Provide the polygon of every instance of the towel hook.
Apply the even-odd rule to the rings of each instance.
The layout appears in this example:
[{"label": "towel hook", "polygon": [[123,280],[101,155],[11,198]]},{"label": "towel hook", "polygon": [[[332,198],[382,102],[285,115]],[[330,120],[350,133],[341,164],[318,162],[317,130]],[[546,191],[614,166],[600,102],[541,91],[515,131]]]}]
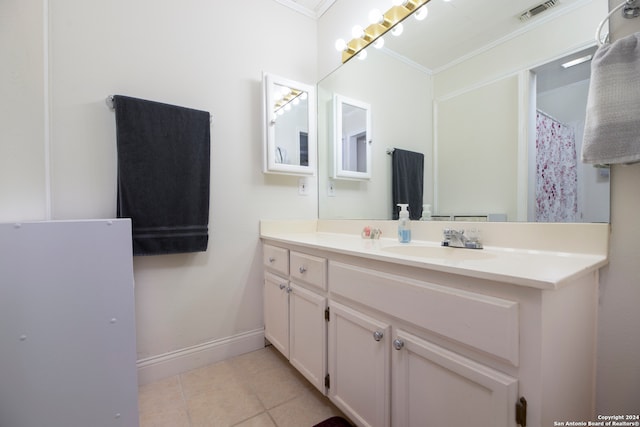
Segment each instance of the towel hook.
[{"label": "towel hook", "polygon": [[620,4],[610,11],[608,15],[601,21],[597,28],[595,37],[598,47],[601,47],[607,40],[608,34],[603,42],[601,35],[602,29],[604,25],[611,17],[615,13],[622,8],[622,15],[624,18],[631,19],[640,16],[640,6],[635,3],[639,0],[626,0]]}]

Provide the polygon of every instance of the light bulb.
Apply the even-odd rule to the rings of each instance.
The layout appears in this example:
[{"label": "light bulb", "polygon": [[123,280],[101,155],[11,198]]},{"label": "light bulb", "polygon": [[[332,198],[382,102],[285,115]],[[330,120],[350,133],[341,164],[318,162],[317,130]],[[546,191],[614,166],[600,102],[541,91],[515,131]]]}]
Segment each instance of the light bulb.
[{"label": "light bulb", "polygon": [[382,13],[379,9],[374,9],[370,11],[369,16],[369,20],[371,24],[379,24],[383,22],[384,21],[384,17]]},{"label": "light bulb", "polygon": [[343,39],[337,39],[335,43],[335,48],[340,52],[345,51],[347,47],[347,44],[345,40]]},{"label": "light bulb", "polygon": [[418,9],[415,13],[414,15],[417,20],[420,21],[424,20],[428,15],[428,9],[426,5],[424,5]]},{"label": "light bulb", "polygon": [[300,99],[301,98],[297,97],[295,98],[294,98],[292,102],[294,106],[295,105],[299,105],[300,101]]},{"label": "light bulb", "polygon": [[393,2],[392,2],[394,6],[405,6],[408,2],[408,0],[393,0]]},{"label": "light bulb", "polygon": [[366,50],[362,50],[357,56],[358,59],[363,60],[367,58],[367,54],[368,55]]},{"label": "light bulb", "polygon": [[303,91],[300,97],[302,100],[306,100],[308,97],[308,93],[305,91],[304,93]]},{"label": "light bulb", "polygon": [[403,25],[402,23],[398,23],[391,31],[391,33],[395,36],[399,36],[402,34],[403,30]]},{"label": "light bulb", "polygon": [[373,44],[373,46],[377,49],[381,49],[384,45],[384,39],[383,37],[379,37]]},{"label": "light bulb", "polygon": [[363,28],[359,25],[355,25],[352,29],[352,37],[355,38],[360,38],[364,37],[365,33]]}]

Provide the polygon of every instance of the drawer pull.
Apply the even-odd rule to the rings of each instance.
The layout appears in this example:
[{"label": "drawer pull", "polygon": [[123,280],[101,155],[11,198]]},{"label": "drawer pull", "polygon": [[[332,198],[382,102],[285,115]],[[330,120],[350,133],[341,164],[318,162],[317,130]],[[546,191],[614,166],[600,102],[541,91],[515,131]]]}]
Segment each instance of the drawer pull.
[{"label": "drawer pull", "polygon": [[299,270],[300,274],[304,274],[307,270],[306,267],[302,266],[298,268],[300,269]]},{"label": "drawer pull", "polygon": [[274,263],[276,259],[273,257],[269,257],[268,259],[269,263]]},{"label": "drawer pull", "polygon": [[284,290],[286,287],[286,285],[284,284],[280,284],[279,287],[280,290]]},{"label": "drawer pull", "polygon": [[403,341],[399,339],[395,339],[393,342],[393,346],[396,350],[400,350],[404,347],[404,343]]},{"label": "drawer pull", "polygon": [[286,291],[287,293],[291,293],[292,292],[292,288],[291,287],[287,287]]},{"label": "drawer pull", "polygon": [[373,336],[374,340],[378,342],[381,341],[384,335],[383,332],[378,330],[378,331],[373,332]]}]

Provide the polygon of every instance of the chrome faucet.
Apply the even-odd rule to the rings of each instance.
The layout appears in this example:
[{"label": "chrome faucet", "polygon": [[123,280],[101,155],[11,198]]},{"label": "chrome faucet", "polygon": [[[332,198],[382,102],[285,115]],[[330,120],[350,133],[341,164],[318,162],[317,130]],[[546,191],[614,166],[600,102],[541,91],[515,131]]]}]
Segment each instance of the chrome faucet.
[{"label": "chrome faucet", "polygon": [[443,231],[443,237],[442,246],[453,247],[458,248],[479,249],[483,248],[482,244],[477,236],[473,236],[469,237],[464,234],[466,230],[457,230],[449,228],[445,228]]}]

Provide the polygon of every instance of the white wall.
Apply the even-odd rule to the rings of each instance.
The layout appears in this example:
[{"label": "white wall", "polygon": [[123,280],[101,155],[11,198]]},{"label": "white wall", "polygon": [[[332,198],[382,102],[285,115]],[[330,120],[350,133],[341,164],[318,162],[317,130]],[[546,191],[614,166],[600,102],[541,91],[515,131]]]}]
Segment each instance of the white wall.
[{"label": "white wall", "polygon": [[[262,344],[262,276],[258,227],[260,218],[316,218],[317,196],[313,189],[308,196],[298,196],[296,177],[262,175],[261,78],[263,70],[313,85],[316,81],[316,21],[270,0],[252,0],[249,10],[240,10],[234,2],[148,0],[95,2],[79,0],[13,0],[1,2],[2,62],[10,58],[14,74],[29,80],[22,85],[11,85],[11,97],[1,99],[3,116],[15,100],[27,100],[17,115],[18,127],[1,129],[2,149],[18,151],[11,160],[2,160],[2,181],[0,193],[0,218],[5,221],[45,218],[45,143],[41,135],[48,124],[43,121],[46,95],[51,97],[51,210],[53,219],[99,218],[115,216],[116,172],[115,116],[104,104],[108,94],[125,94],[210,111],[214,118],[211,134],[211,197],[209,250],[205,253],[135,258],[137,345],[139,359],[149,359],[170,352],[216,344],[229,338],[251,333],[251,345]],[[49,93],[42,88],[32,95],[30,83],[43,80],[44,45],[50,58]],[[48,31],[42,21],[42,7],[49,4]],[[28,132],[12,145],[16,129]],[[5,30],[4,22],[12,18],[16,22]],[[19,12],[28,26],[13,17]],[[309,188],[317,186],[311,178]]]},{"label": "white wall", "polygon": [[0,4],[0,83],[0,221],[32,220],[45,218],[47,214],[45,170],[45,134],[44,105],[45,61],[43,45],[44,21],[43,1],[2,0]]},{"label": "white wall", "polygon": [[[610,264],[602,270],[598,343],[597,399],[596,406],[598,414],[638,414],[640,406],[640,334],[640,310],[637,306],[640,302],[640,229],[638,222],[640,207],[640,193],[637,188],[640,181],[640,164],[626,166],[614,165],[611,172],[611,215]],[[640,18],[625,20],[616,14],[612,19],[612,40],[616,40],[632,33],[640,31]],[[610,0],[608,5],[611,9],[620,4],[620,0]]]}]

